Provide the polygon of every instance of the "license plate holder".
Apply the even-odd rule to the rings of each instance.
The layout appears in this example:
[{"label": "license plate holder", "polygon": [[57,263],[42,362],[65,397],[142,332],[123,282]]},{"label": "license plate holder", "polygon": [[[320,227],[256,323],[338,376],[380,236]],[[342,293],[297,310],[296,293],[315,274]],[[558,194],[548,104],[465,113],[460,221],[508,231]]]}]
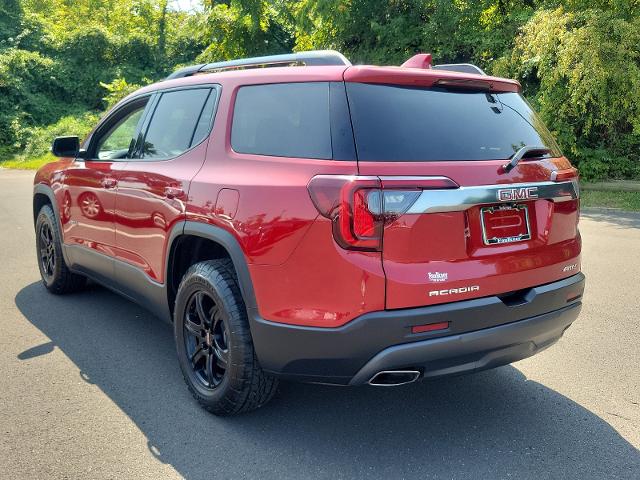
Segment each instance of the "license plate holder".
[{"label": "license plate holder", "polygon": [[531,240],[531,234],[528,209],[527,205],[519,204],[502,204],[498,205],[487,206],[480,209],[481,222],[484,245],[495,245]]}]

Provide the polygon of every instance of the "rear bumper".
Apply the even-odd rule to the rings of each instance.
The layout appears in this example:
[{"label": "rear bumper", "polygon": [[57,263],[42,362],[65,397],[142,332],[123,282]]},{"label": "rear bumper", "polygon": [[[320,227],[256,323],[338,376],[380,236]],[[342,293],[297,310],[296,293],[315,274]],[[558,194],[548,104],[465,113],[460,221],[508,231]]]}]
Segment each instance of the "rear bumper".
[{"label": "rear bumper", "polygon": [[581,308],[581,303],[576,303],[568,307],[542,315],[500,326],[458,335],[394,346],[388,348],[380,352],[365,364],[351,380],[348,384],[355,385],[367,383],[375,374],[383,370],[392,370],[402,368],[412,368],[420,370],[423,378],[430,378],[474,372],[508,364],[533,355],[556,342],[577,317]]},{"label": "rear bumper", "polygon": [[[428,378],[472,372],[495,367],[531,356],[557,341],[579,314],[584,283],[584,275],[580,273],[566,279],[529,289],[514,301],[513,297],[488,297],[420,308],[375,312],[364,315],[339,328],[323,328],[301,327],[268,322],[253,314],[251,320],[252,333],[258,358],[264,370],[277,376],[301,381],[350,385],[364,384],[376,373],[382,370],[417,368]],[[416,334],[411,333],[411,326],[450,321],[448,330]]]}]

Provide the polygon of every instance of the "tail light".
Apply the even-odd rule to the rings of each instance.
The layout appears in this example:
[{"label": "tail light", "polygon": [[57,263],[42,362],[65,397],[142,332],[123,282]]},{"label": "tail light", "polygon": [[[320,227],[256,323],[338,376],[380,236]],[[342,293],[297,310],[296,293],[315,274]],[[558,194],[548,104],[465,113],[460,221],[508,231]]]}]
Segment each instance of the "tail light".
[{"label": "tail light", "polygon": [[343,248],[352,250],[381,251],[384,225],[391,222],[406,212],[417,201],[423,189],[444,188],[458,188],[456,183],[445,177],[395,177],[319,175],[312,178],[308,185],[310,197],[320,214],[332,221],[334,239]]},{"label": "tail light", "polygon": [[579,221],[580,213],[580,196],[579,175],[578,170],[574,167],[566,169],[552,171],[551,176],[551,181],[556,182],[571,181],[573,185],[576,196],[577,197],[575,201],[576,202],[577,216],[576,225]]},{"label": "tail light", "polygon": [[551,180],[555,182],[561,182],[569,180],[573,183],[577,195],[579,198],[579,177],[578,170],[572,166],[571,168],[560,170],[556,170],[551,173]]}]

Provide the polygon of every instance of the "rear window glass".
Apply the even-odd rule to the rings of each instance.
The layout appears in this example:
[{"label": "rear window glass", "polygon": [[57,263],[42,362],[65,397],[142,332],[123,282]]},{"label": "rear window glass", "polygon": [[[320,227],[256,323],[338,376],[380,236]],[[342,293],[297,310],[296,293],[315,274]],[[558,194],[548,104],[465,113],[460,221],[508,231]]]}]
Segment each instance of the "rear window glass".
[{"label": "rear window glass", "polygon": [[353,83],[346,83],[359,161],[432,161],[509,159],[520,148],[527,145],[551,148],[555,157],[561,153],[551,135],[520,94],[452,91],[438,88],[420,88]]},{"label": "rear window glass", "polygon": [[332,159],[329,107],[329,82],[314,82],[312,83],[296,83],[249,86],[240,88],[236,97],[231,138],[232,147],[236,152],[263,155],[325,159]]}]

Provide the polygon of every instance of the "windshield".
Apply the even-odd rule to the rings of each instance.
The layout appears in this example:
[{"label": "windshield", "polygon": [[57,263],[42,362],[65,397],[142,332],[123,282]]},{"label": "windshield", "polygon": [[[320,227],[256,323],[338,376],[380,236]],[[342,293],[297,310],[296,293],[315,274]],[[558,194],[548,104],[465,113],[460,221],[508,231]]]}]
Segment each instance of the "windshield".
[{"label": "windshield", "polygon": [[454,91],[441,88],[424,88],[347,82],[347,89],[358,156],[361,161],[435,161],[508,159],[523,146],[544,146],[551,150],[550,156],[560,156],[560,151],[552,136],[521,95],[517,93],[495,93],[472,91]]}]

